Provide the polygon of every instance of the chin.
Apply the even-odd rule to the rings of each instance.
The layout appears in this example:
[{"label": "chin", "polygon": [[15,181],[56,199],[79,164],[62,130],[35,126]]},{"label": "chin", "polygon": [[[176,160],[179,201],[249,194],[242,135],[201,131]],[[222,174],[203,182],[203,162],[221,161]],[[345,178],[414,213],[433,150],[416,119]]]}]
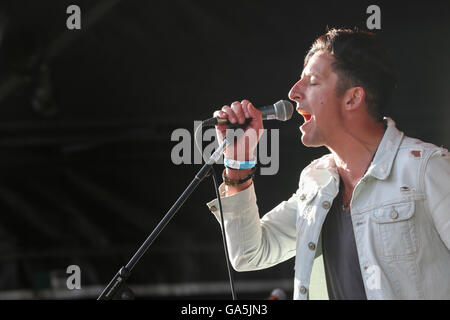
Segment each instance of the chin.
[{"label": "chin", "polygon": [[315,141],[318,139],[312,139],[314,138],[307,135],[304,133],[302,133],[301,141],[304,146],[309,147],[320,147],[324,146],[324,143],[320,141]]},{"label": "chin", "polygon": [[314,146],[309,139],[307,139],[304,135],[301,137],[301,141],[304,146],[308,147],[312,147]]}]

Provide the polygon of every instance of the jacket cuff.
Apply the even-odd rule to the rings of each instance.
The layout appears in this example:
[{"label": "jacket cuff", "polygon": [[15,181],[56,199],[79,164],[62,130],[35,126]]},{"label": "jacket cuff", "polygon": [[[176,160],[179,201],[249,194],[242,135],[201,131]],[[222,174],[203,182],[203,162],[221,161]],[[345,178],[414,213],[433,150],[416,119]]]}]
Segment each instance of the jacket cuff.
[{"label": "jacket cuff", "polygon": [[[224,217],[238,215],[244,212],[246,212],[256,207],[256,196],[253,183],[246,189],[230,196],[225,196],[225,185],[223,182],[219,187],[219,193],[221,197],[222,208]],[[220,215],[219,204],[217,198],[206,204],[211,212],[212,212],[218,221],[221,222]]]}]

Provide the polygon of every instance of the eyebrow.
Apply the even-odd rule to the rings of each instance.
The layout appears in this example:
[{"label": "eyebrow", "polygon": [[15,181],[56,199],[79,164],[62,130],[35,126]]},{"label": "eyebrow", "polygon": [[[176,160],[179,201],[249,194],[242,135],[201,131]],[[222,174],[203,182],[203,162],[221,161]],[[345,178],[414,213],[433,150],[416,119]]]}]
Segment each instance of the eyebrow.
[{"label": "eyebrow", "polygon": [[[307,75],[310,76],[314,76],[318,78],[322,78],[322,75],[320,73],[313,71],[309,71],[311,72]],[[302,77],[304,74],[304,69],[301,74]]]}]

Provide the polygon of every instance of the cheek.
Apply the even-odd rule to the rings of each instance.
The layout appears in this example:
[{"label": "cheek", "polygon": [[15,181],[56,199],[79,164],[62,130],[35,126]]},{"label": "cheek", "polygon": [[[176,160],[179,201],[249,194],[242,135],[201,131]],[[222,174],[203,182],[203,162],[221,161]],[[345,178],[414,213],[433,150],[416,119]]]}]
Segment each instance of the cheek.
[{"label": "cheek", "polygon": [[316,113],[320,114],[324,114],[325,111],[326,113],[326,109],[328,104],[327,98],[323,96],[320,96],[318,99],[317,104],[317,108]]}]

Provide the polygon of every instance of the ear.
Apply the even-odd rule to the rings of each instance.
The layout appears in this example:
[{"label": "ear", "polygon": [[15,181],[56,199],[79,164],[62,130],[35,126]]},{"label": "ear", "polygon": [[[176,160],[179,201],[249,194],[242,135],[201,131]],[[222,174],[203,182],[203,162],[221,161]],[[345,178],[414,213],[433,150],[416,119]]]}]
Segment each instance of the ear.
[{"label": "ear", "polygon": [[364,104],[365,100],[365,92],[364,88],[360,87],[351,87],[345,92],[344,101],[345,105],[345,109],[350,111],[352,110],[356,110],[362,106]]}]

